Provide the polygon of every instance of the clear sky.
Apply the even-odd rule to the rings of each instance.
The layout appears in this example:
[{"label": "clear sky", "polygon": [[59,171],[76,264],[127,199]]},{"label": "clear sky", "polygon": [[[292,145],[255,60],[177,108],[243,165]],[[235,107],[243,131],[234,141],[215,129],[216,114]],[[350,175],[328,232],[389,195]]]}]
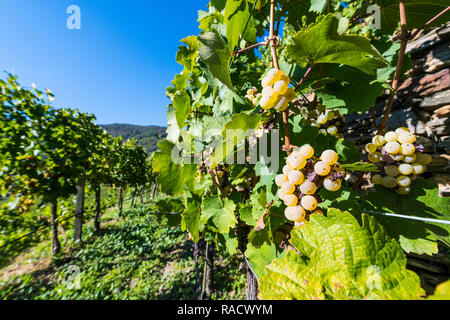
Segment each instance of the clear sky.
[{"label": "clear sky", "polygon": [[[23,87],[30,87],[33,81],[39,89],[50,88],[55,95],[54,106],[78,108],[82,111],[95,114],[100,124],[117,123],[128,123],[142,125],[166,125],[166,107],[169,101],[165,94],[165,90],[176,73],[180,72],[183,68],[175,62],[176,52],[182,38],[199,32],[197,19],[199,10],[207,10],[208,0],[169,0],[165,1],[147,0],[0,0],[0,77],[5,78],[3,71],[13,72],[19,76],[19,81]],[[81,30],[69,30],[66,26],[66,21],[69,16],[65,10],[71,5],[78,5],[81,10]]]}]

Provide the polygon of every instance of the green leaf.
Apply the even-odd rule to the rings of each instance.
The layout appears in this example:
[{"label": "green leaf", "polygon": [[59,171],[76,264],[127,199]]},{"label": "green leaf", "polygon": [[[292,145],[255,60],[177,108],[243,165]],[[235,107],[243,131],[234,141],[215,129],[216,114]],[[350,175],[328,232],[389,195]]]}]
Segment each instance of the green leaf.
[{"label": "green leaf", "polygon": [[287,50],[287,55],[292,57],[298,63],[302,65],[309,63],[331,63],[342,64],[355,67],[368,74],[375,74],[376,69],[386,67],[388,63],[375,48],[370,43],[368,39],[358,35],[341,35],[338,33],[339,23],[339,18],[329,13],[322,21],[308,28],[307,30],[298,32],[293,38],[293,43],[288,45]]},{"label": "green leaf", "polygon": [[417,299],[424,295],[424,291],[420,286],[420,278],[414,273],[406,269],[406,259],[398,243],[389,237],[382,227],[374,218],[364,215],[362,228],[350,213],[333,209],[329,209],[327,217],[320,215],[312,215],[309,223],[295,228],[291,231],[291,243],[302,255],[290,250],[283,258],[274,260],[266,269],[266,274],[259,279],[260,299],[285,299]]},{"label": "green leaf", "polygon": [[179,128],[183,128],[185,125],[185,123],[188,118],[191,111],[191,102],[189,94],[185,91],[181,91],[174,96],[173,101],[173,105],[175,109],[175,114],[177,122]]},{"label": "green leaf", "polygon": [[261,247],[257,248],[250,244],[247,246],[247,250],[245,251],[245,255],[250,264],[250,265],[258,278],[265,274],[265,267],[271,263],[273,259],[281,256],[281,254],[277,247],[274,243],[268,244],[264,243]]},{"label": "green leaf", "polygon": [[311,0],[310,3],[311,1],[310,11],[318,13],[322,13],[323,11],[327,6],[327,5],[330,0]]},{"label": "green leaf", "polygon": [[230,50],[225,42],[219,33],[215,30],[207,32],[199,36],[198,38],[201,43],[199,50],[199,56],[202,61],[206,63],[211,73],[232,90],[234,90],[231,80],[229,71],[229,67],[232,55]]},{"label": "green leaf", "polygon": [[172,161],[172,152],[176,146],[175,144],[167,140],[161,140],[158,144],[160,151],[154,152],[153,172],[158,173],[157,180],[161,187],[162,192],[175,195],[176,194],[182,193],[185,187],[189,190],[194,189],[194,181],[197,169],[197,165],[187,164],[177,164]]},{"label": "green leaf", "polygon": [[245,29],[247,25],[247,21],[251,19],[249,6],[246,0],[229,0],[226,2],[225,15],[225,22],[227,26],[227,36],[229,47],[232,52],[238,44],[239,40]]},{"label": "green leaf", "polygon": [[231,228],[235,227],[236,221],[234,210],[235,211],[236,207],[233,201],[226,199],[222,199],[216,196],[203,199],[201,206],[202,211],[201,214],[201,221],[206,225],[211,228],[218,233],[227,234]]},{"label": "green leaf", "polygon": [[447,281],[438,285],[435,290],[434,294],[428,297],[429,300],[450,300],[450,280]]},{"label": "green leaf", "polygon": [[201,202],[201,198],[193,194],[188,193],[189,196],[185,198],[185,209],[183,213],[184,223],[185,221],[186,228],[192,236],[194,242],[198,242],[200,238],[199,234],[200,228]]},{"label": "green leaf", "polygon": [[[376,192],[369,192],[364,198],[363,209],[378,212],[386,212],[435,219],[450,220],[450,199],[439,197],[439,189],[437,185],[431,181],[419,178],[411,184],[411,194],[401,196],[389,189],[380,186],[376,186]],[[419,221],[379,215],[374,215],[385,227],[389,234],[399,241],[403,249],[407,252],[424,253],[431,254],[437,252],[437,245],[436,240],[440,240],[450,246],[450,226],[446,224]]]},{"label": "green leaf", "polygon": [[212,155],[210,160],[213,166],[217,165],[231,154],[236,146],[244,141],[244,139],[248,137],[250,133],[249,131],[257,128],[262,118],[261,114],[252,114],[240,113],[238,114],[234,114],[229,122],[225,126],[222,132],[223,142],[218,145],[214,151]]}]

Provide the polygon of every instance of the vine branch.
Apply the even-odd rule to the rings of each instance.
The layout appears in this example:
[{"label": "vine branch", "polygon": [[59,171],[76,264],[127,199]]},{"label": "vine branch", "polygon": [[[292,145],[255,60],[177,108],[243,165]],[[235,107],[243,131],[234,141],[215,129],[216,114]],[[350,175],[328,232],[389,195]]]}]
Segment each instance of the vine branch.
[{"label": "vine branch", "polygon": [[425,27],[433,22],[448,11],[450,10],[450,6],[447,7],[447,8],[442,11],[434,17],[431,19],[421,27],[414,32],[409,39],[411,40],[415,38],[419,32],[425,28]]}]

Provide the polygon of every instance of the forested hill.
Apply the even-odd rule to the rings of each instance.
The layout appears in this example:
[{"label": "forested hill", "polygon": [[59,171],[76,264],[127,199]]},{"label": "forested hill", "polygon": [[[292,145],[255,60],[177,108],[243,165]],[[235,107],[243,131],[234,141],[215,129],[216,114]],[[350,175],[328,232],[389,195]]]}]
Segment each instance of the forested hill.
[{"label": "forested hill", "polygon": [[119,136],[123,137],[124,141],[134,138],[136,138],[139,144],[145,148],[148,153],[151,153],[157,150],[157,142],[162,139],[166,136],[166,128],[157,126],[143,126],[127,124],[109,124],[105,125],[99,125],[108,131],[108,133],[115,137]]}]

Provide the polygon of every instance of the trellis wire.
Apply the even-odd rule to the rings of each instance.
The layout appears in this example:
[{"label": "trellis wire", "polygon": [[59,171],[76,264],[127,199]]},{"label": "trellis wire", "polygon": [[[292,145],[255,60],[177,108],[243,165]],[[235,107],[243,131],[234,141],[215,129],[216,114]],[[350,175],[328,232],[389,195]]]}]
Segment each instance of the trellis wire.
[{"label": "trellis wire", "polygon": [[370,211],[366,210],[362,213],[365,213],[381,215],[399,218],[412,220],[416,220],[426,222],[438,223],[443,224],[450,225],[450,221],[448,220],[442,220],[438,219],[426,218],[421,217],[404,215],[385,212]]}]

